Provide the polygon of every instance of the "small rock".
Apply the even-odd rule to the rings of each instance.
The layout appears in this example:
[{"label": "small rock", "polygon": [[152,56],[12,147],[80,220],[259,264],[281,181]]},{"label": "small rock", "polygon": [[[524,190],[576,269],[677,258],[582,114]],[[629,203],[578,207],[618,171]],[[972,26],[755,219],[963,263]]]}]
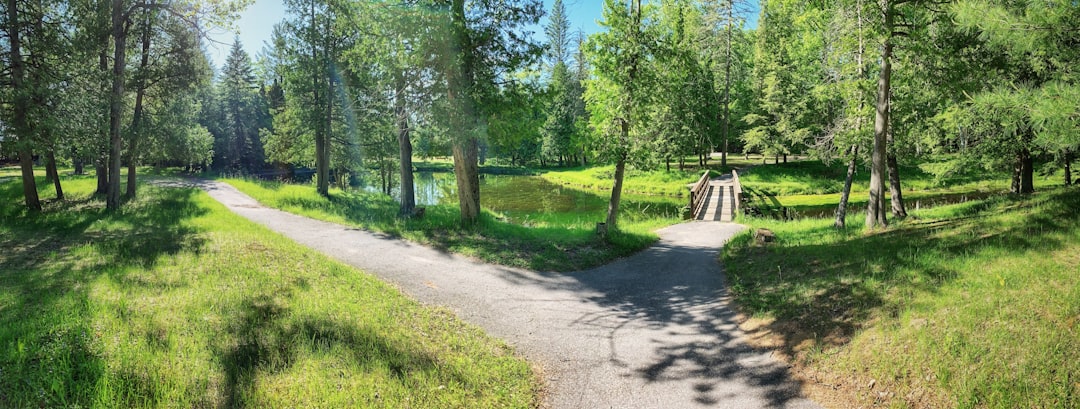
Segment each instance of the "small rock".
[{"label": "small rock", "polygon": [[876,380],[872,380],[868,383],[867,388],[869,389],[873,389],[876,383]]},{"label": "small rock", "polygon": [[768,229],[761,228],[756,230],[755,235],[754,235],[757,242],[761,243],[765,243],[774,242],[776,238],[775,233]]}]

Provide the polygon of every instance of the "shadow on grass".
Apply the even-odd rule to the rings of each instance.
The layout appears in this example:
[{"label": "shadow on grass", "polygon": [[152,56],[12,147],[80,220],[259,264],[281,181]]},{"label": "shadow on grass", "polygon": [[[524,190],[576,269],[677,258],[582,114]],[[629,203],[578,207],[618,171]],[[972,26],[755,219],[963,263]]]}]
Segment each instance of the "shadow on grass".
[{"label": "shadow on grass", "polygon": [[829,346],[843,345],[877,313],[896,318],[904,309],[904,303],[915,295],[936,292],[941,285],[957,278],[962,273],[943,266],[939,261],[976,254],[983,251],[1017,253],[1033,250],[1051,252],[1064,246],[1059,235],[1080,228],[1080,192],[1065,189],[1027,197],[1000,197],[954,206],[945,218],[907,221],[885,232],[863,234],[861,225],[856,224],[843,232],[836,232],[826,225],[816,228],[795,228],[786,232],[800,236],[785,237],[783,224],[772,225],[778,232],[778,243],[763,248],[752,244],[750,235],[740,236],[731,243],[725,257],[730,285],[741,307],[751,314],[765,313],[777,319],[760,330],[758,337],[770,333],[782,335],[783,349],[791,356],[797,356],[804,341],[810,340]]},{"label": "shadow on grass", "polygon": [[[244,302],[235,322],[231,323],[227,329],[237,341],[234,345],[224,345],[218,354],[222,356],[226,374],[226,406],[232,408],[249,407],[260,404],[255,398],[256,378],[260,373],[277,373],[290,369],[300,354],[342,348],[346,350],[351,361],[372,372],[386,370],[395,381],[404,382],[415,372],[444,372],[451,371],[444,365],[440,366],[434,357],[397,347],[393,341],[383,338],[375,331],[323,317],[292,317],[288,305],[291,298],[291,292],[255,295]],[[458,373],[450,373],[455,380],[472,388],[476,387]],[[361,402],[372,397],[358,397]]]},{"label": "shadow on grass", "polygon": [[[14,346],[0,350],[0,392],[0,406],[67,406],[93,403],[97,379],[106,371],[105,363],[92,351],[87,284],[102,274],[110,274],[127,285],[157,285],[151,280],[130,280],[122,274],[127,266],[150,267],[162,256],[200,249],[205,242],[194,229],[183,222],[207,213],[192,200],[197,191],[186,189],[143,191],[144,198],[130,202],[119,212],[105,212],[103,200],[95,198],[49,203],[41,214],[29,214],[21,207],[21,188],[16,182],[0,186],[0,224],[4,233],[0,240],[0,246],[6,250],[0,255],[0,311],[0,345]],[[90,246],[94,257],[86,257],[79,248]]]},{"label": "shadow on grass", "polygon": [[490,212],[482,212],[478,226],[461,227],[456,206],[427,206],[424,218],[402,219],[397,216],[398,205],[392,198],[371,194],[336,194],[327,199],[311,196],[296,196],[277,199],[277,205],[287,211],[314,212],[339,216],[350,223],[392,238],[408,238],[442,251],[468,254],[492,263],[543,271],[571,271],[598,265],[636,252],[654,242],[655,238],[648,235],[615,231],[606,241],[597,237],[592,229],[567,227],[528,227],[503,221]]}]

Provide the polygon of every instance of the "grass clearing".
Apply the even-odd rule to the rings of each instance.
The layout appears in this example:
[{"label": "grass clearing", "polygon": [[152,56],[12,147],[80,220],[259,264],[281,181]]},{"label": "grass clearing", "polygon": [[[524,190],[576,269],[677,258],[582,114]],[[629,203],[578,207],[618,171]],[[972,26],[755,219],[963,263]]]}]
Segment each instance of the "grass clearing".
[{"label": "grass clearing", "polygon": [[621,214],[620,231],[609,235],[610,241],[600,240],[595,233],[595,222],[604,218],[600,215],[538,214],[529,220],[529,226],[505,222],[499,215],[486,210],[481,214],[479,224],[470,228],[461,228],[457,205],[427,206],[425,217],[418,219],[404,219],[397,217],[398,203],[388,196],[374,193],[331,191],[331,198],[325,198],[317,194],[312,186],[237,179],[223,179],[265,205],[308,217],[384,233],[452,252],[478,258],[486,262],[543,271],[576,271],[600,265],[643,249],[657,240],[655,229],[679,222],[675,219],[644,217],[626,208]]},{"label": "grass clearing", "polygon": [[[803,161],[757,166],[740,175],[741,182],[754,188],[763,194],[779,197],[836,194],[842,191],[847,169],[846,164],[838,161],[830,165],[816,160]],[[909,192],[928,191],[941,191],[951,193],[971,191],[1000,191],[1009,189],[1010,174],[988,172],[980,168],[970,167],[964,168],[953,157],[933,157],[912,166],[899,166],[905,195]],[[861,167],[856,174],[851,192],[861,194],[868,192],[869,172]],[[1060,184],[1060,180],[1053,175],[1036,177],[1036,188]]]},{"label": "grass clearing", "polygon": [[532,369],[505,344],[464,323],[444,309],[424,307],[363,272],[331,260],[231,213],[199,190],[141,186],[140,196],[116,213],[105,212],[103,200],[89,196],[95,185],[93,177],[65,178],[66,202],[50,200],[51,186],[39,183],[46,206],[44,213],[30,217],[21,207],[21,188],[17,180],[0,184],[0,240],[5,250],[0,256],[0,407],[451,407],[474,408],[535,407],[539,400],[539,382]]},{"label": "grass clearing", "polygon": [[749,232],[736,238],[725,247],[724,260],[730,288],[742,310],[753,317],[749,323],[751,338],[769,341],[796,359],[802,375],[821,387],[824,397],[844,396],[836,406],[877,405],[896,407],[1080,407],[1080,211],[1080,190],[1059,188],[1024,197],[999,197],[914,212],[913,217],[882,232],[864,233],[860,214],[850,215],[848,230],[834,231],[829,220],[780,221],[744,218],[743,223],[774,230],[778,242],[762,247],[754,244]]},{"label": "grass clearing", "polygon": [[[654,171],[645,171],[632,169],[628,165],[623,186],[624,194],[662,195],[677,197],[687,197],[689,190],[688,185],[696,182],[703,172],[692,170],[666,172],[662,170]],[[539,174],[543,178],[557,184],[602,191],[610,191],[613,183],[615,169],[614,165],[579,167],[545,171]],[[714,177],[720,173],[714,171]]]}]

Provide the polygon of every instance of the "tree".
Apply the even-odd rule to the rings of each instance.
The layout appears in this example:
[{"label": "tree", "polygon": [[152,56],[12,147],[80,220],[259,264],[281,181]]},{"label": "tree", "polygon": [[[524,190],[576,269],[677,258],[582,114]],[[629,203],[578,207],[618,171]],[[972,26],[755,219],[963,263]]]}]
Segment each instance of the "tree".
[{"label": "tree", "polygon": [[732,108],[733,86],[743,79],[740,72],[744,70],[740,65],[741,60],[736,52],[737,43],[741,38],[741,34],[745,20],[742,16],[748,5],[736,0],[724,0],[704,3],[706,19],[712,26],[707,28],[713,35],[709,36],[712,41],[705,42],[711,58],[712,65],[718,78],[717,85],[722,91],[717,93],[720,109],[717,119],[720,123],[721,137],[721,166],[726,167],[733,125],[731,108]]},{"label": "tree", "polygon": [[480,140],[484,131],[483,114],[497,98],[496,80],[509,80],[506,74],[533,61],[539,53],[539,47],[527,38],[514,32],[527,24],[536,24],[542,11],[540,2],[535,0],[483,0],[472,2],[467,15],[465,0],[451,0],[449,12],[449,46],[445,48],[448,52],[443,55],[441,67],[445,77],[448,109],[446,116],[448,127],[454,134],[452,148],[461,220],[464,225],[476,224],[480,211],[480,200],[478,166]]},{"label": "tree", "polygon": [[600,136],[601,152],[615,161],[614,179],[607,213],[606,224],[608,230],[617,230],[618,214],[626,165],[631,156],[648,152],[648,140],[634,127],[648,105],[646,95],[652,74],[646,65],[651,56],[651,51],[648,47],[654,34],[647,24],[655,10],[649,6],[643,8],[640,0],[605,0],[602,20],[598,23],[607,30],[591,35],[586,44],[586,54],[594,71],[594,78],[587,81],[586,100],[592,126]]},{"label": "tree", "polygon": [[570,163],[575,153],[573,141],[578,115],[577,105],[581,98],[580,87],[575,87],[568,65],[570,40],[569,35],[569,23],[562,0],[556,0],[553,4],[548,24],[544,29],[548,42],[548,53],[550,82],[548,89],[550,97],[547,109],[547,118],[542,128],[543,158],[555,158],[561,166]]},{"label": "tree", "polygon": [[10,116],[6,121],[16,139],[15,143],[19,159],[24,199],[27,207],[32,211],[41,211],[41,206],[37,191],[36,182],[33,172],[33,143],[29,115],[30,104],[35,90],[35,84],[28,83],[22,47],[24,31],[24,22],[27,18],[20,14],[20,3],[16,0],[7,0],[7,9],[5,25],[7,36],[9,72],[9,91],[11,98]]},{"label": "tree", "polygon": [[[345,168],[355,162],[355,145],[342,122],[347,113],[348,93],[340,85],[339,67],[343,66],[342,52],[352,48],[357,34],[350,25],[354,20],[355,9],[352,4],[334,0],[290,0],[285,3],[287,14],[291,17],[275,26],[275,45],[279,66],[274,69],[283,76],[286,105],[285,111],[295,111],[289,113],[299,126],[288,129],[279,136],[310,138],[314,145],[313,155],[316,171],[316,190],[323,196],[329,196],[330,170],[334,165],[332,151],[337,147],[341,148],[337,157],[339,180],[346,174]],[[294,145],[300,141],[288,141]]]},{"label": "tree", "polygon": [[260,135],[264,129],[270,129],[270,123],[267,103],[260,92],[254,73],[250,57],[243,49],[238,38],[235,39],[222,71],[222,77],[217,90],[218,96],[224,116],[221,133],[216,135],[215,146],[215,165],[222,169],[251,171],[261,168],[265,159],[262,141]]},{"label": "tree", "polygon": [[1066,159],[1080,144],[1080,86],[1076,66],[1080,59],[1076,34],[1080,29],[1080,9],[1070,2],[1012,3],[990,0],[969,0],[955,4],[951,11],[961,27],[977,34],[987,47],[1004,58],[982,62],[995,68],[999,75],[981,92],[972,97],[967,122],[982,140],[975,147],[986,156],[1012,157],[1013,166],[1012,191],[1017,194],[1034,192],[1033,179],[1034,156],[1040,151],[1056,153]]},{"label": "tree", "polygon": [[805,53],[798,53],[794,45],[798,43],[799,34],[796,30],[795,17],[798,5],[782,1],[763,2],[754,52],[754,72],[756,109],[743,118],[751,128],[743,136],[746,150],[759,150],[765,155],[775,155],[777,162],[782,155],[786,159],[788,154],[797,153],[817,130],[809,119],[814,108],[810,99],[810,88],[807,83],[811,78],[802,67],[816,65],[802,58]]},{"label": "tree", "polygon": [[[111,81],[111,90],[109,98],[109,147],[107,209],[116,211],[120,206],[120,176],[123,142],[121,124],[125,94],[127,70],[127,42],[133,18],[139,12],[145,13],[153,11],[161,12],[179,20],[194,30],[200,30],[198,21],[205,20],[212,24],[234,18],[239,5],[231,2],[222,2],[206,3],[211,9],[201,9],[202,3],[193,4],[180,2],[167,2],[159,3],[155,0],[137,0],[129,4],[127,0],[111,0],[111,37],[113,41],[113,51]],[[148,39],[143,43],[148,45]],[[134,183],[132,178],[128,183]]]}]

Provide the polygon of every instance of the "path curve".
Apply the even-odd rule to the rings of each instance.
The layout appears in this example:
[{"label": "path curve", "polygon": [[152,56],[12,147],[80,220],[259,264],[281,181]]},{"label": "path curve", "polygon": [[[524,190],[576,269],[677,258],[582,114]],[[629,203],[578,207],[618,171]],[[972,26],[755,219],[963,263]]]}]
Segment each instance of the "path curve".
[{"label": "path curve", "polygon": [[659,230],[660,241],[640,253],[591,270],[572,273],[546,273],[492,265],[382,235],[268,208],[222,181],[196,181],[196,185],[237,214],[265,226],[296,241],[392,283],[421,302],[448,307],[464,319],[509,342],[524,356],[542,367],[548,388],[543,405],[552,408],[681,408],[704,407],[752,408],[776,407],[817,408],[816,404],[799,396],[799,385],[788,376],[786,367],[767,353],[746,347],[728,304],[720,266],[716,259],[721,245],[745,227],[733,224],[709,222],[682,223]]}]

